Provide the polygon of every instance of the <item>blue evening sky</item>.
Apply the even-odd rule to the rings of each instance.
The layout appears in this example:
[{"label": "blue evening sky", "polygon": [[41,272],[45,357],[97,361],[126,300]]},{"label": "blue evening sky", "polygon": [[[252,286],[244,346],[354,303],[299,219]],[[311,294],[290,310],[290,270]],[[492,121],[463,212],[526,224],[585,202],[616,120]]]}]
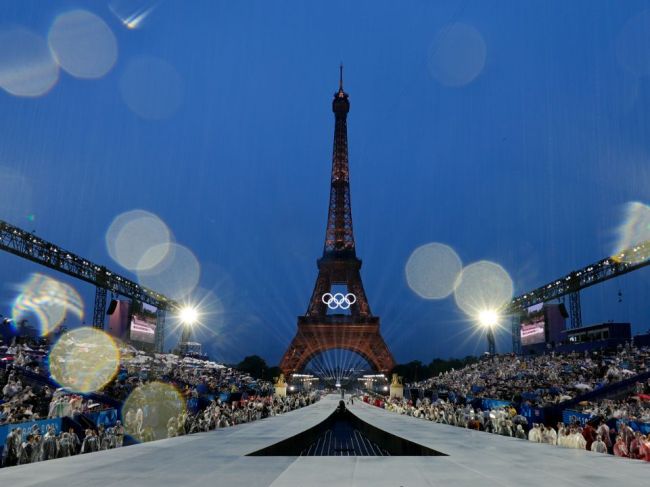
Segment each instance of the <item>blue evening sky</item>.
[{"label": "blue evening sky", "polygon": [[[102,18],[117,37],[118,61],[102,79],[78,79],[61,70],[57,84],[45,95],[28,99],[0,91],[0,174],[21,174],[20,187],[0,186],[4,194],[0,217],[133,278],[107,254],[104,236],[114,216],[131,209],[145,209],[164,219],[178,242],[192,249],[201,264],[201,289],[214,311],[201,338],[216,358],[232,362],[254,352],[276,364],[295,332],[296,316],[305,312],[316,276],[316,260],[322,252],[328,200],[333,128],[331,97],[337,87],[339,61],[345,64],[345,89],[350,95],[349,133],[353,219],[358,254],[363,260],[362,276],[373,312],[381,317],[383,334],[398,362],[482,353],[486,345],[452,300],[426,301],[416,296],[405,283],[404,266],[413,249],[430,241],[452,245],[465,264],[484,259],[500,263],[512,276],[517,294],[612,253],[627,202],[650,200],[650,67],[647,60],[650,44],[650,1],[590,1],[283,1],[161,0],[137,29],[127,29],[105,0],[0,0],[0,32],[19,25],[45,38],[56,16],[81,7]],[[643,270],[583,292],[583,322],[631,321],[636,333],[649,329],[650,270]],[[480,35],[485,47],[484,64],[467,83],[444,83],[432,62],[458,22]],[[126,104],[122,87],[131,62],[151,57],[171,65],[164,78],[149,78],[135,95],[160,101],[165,117],[154,120],[142,118]],[[10,311],[15,286],[36,271],[73,283],[85,300],[87,323],[92,319],[93,288],[7,254],[0,254],[0,314]],[[445,61],[460,74],[478,58],[471,45]],[[510,350],[508,331],[498,335],[498,349]]]}]

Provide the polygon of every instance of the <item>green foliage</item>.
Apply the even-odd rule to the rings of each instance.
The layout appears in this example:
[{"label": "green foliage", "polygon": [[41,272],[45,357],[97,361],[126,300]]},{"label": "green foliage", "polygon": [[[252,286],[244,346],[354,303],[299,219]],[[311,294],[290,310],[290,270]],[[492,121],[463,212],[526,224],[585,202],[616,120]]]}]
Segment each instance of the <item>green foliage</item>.
[{"label": "green foliage", "polygon": [[256,379],[271,381],[273,381],[275,377],[278,377],[281,372],[280,368],[276,366],[269,367],[263,358],[257,355],[253,355],[247,356],[238,364],[234,367],[241,371],[249,374]]},{"label": "green foliage", "polygon": [[453,358],[446,360],[438,358],[434,359],[427,365],[418,360],[412,361],[405,364],[399,364],[393,369],[393,373],[396,373],[403,378],[404,382],[414,382],[423,380],[440,374],[452,369],[458,370],[479,360],[477,357],[467,356],[460,359]]},{"label": "green foliage", "polygon": [[246,356],[240,363],[236,365],[236,368],[241,371],[249,374],[253,377],[257,379],[263,379],[267,372],[268,367],[264,359],[257,355],[253,355],[249,356]]}]

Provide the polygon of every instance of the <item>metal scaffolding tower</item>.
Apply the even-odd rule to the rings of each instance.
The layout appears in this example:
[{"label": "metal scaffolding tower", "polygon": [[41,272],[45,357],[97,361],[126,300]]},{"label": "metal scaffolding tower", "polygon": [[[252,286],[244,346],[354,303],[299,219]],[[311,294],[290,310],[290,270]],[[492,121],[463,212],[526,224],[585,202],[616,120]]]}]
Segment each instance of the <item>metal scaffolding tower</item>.
[{"label": "metal scaffolding tower", "polygon": [[122,296],[154,306],[159,310],[156,343],[156,348],[161,352],[164,339],[164,332],[165,310],[179,308],[179,304],[163,295],[140,285],[133,281],[117,274],[103,266],[99,265],[19,228],[0,220],[0,249],[89,283],[96,286],[93,320],[93,326],[100,329],[104,329],[107,292]]}]

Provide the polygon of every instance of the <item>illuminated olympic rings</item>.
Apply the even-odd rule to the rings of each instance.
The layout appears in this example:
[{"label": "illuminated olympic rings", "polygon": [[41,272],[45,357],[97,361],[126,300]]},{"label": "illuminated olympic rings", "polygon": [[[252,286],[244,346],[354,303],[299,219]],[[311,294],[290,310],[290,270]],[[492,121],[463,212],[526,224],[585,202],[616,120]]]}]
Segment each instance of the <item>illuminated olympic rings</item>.
[{"label": "illuminated olympic rings", "polygon": [[340,293],[330,294],[332,293],[325,293],[322,297],[322,302],[328,306],[332,310],[339,308],[345,310],[349,309],[351,305],[355,303],[357,299],[355,295],[351,293],[344,294]]}]

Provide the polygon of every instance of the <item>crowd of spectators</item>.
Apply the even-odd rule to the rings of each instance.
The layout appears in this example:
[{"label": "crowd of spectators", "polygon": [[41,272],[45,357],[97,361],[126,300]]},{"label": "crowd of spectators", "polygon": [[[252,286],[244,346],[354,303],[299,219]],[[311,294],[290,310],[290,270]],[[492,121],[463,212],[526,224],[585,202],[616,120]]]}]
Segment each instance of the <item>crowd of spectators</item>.
[{"label": "crowd of spectators", "polygon": [[650,434],[644,435],[638,431],[634,431],[624,423],[619,423],[619,431],[608,426],[604,418],[600,417],[583,425],[576,422],[570,424],[558,423],[556,428],[534,422],[530,428],[526,418],[517,414],[515,407],[509,406],[483,410],[474,408],[468,404],[456,404],[442,400],[433,401],[417,399],[415,403],[409,400],[395,398],[385,401],[374,401],[375,405],[396,413],[439,423],[541,443],[567,448],[582,449],[603,454],[612,454],[617,456],[650,461]]},{"label": "crowd of spectators", "polygon": [[560,403],[576,397],[586,392],[594,390],[650,370],[650,349],[627,346],[612,352],[577,353],[562,355],[554,353],[527,357],[511,355],[490,356],[461,369],[448,371],[426,380],[408,385],[410,387],[435,391],[443,395],[448,395],[453,400],[459,397],[486,398],[504,400],[519,403],[526,401],[535,406],[543,406]]},{"label": "crowd of spectators", "polygon": [[[235,369],[214,362],[169,354],[149,354],[127,347],[121,349],[120,367],[118,373],[99,391],[89,397],[57,388],[48,376],[45,360],[48,350],[47,345],[30,344],[0,346],[0,425],[31,422],[41,419],[66,417],[75,420],[84,415],[113,407],[117,404],[123,405],[124,424],[119,420],[107,426],[100,424],[89,427],[81,421],[76,422],[83,427],[59,432],[52,425],[45,426],[34,423],[26,428],[11,428],[2,449],[2,466],[8,466],[121,447],[129,436],[134,441],[140,442],[228,427],[277,415],[308,405],[318,400],[318,393],[301,392],[283,398],[273,396],[273,385],[269,382],[259,381]],[[154,402],[141,403],[126,400],[136,391],[150,383],[166,384],[182,404],[181,408],[165,415],[165,398],[154,398]]]},{"label": "crowd of spectators", "polygon": [[586,414],[608,418],[631,421],[642,423],[650,423],[650,384],[639,384],[639,391],[623,399],[616,400],[612,399],[605,399],[598,401],[586,401],[575,406],[574,409]]},{"label": "crowd of spectators", "polygon": [[83,397],[82,395],[70,393],[47,382],[46,370],[42,365],[42,358],[46,353],[39,346],[15,345],[9,346],[0,346],[0,425],[25,422],[49,418],[56,418],[94,411],[108,406]]},{"label": "crowd of spectators", "polygon": [[101,424],[97,429],[86,428],[81,440],[73,428],[57,434],[54,426],[48,426],[46,433],[42,432],[38,424],[34,423],[28,430],[24,431],[20,428],[13,428],[9,433],[5,441],[2,458],[2,466],[12,466],[65,457],[83,453],[89,453],[101,450],[105,450],[122,446],[124,437],[124,429],[119,420],[115,426],[106,428]]}]

